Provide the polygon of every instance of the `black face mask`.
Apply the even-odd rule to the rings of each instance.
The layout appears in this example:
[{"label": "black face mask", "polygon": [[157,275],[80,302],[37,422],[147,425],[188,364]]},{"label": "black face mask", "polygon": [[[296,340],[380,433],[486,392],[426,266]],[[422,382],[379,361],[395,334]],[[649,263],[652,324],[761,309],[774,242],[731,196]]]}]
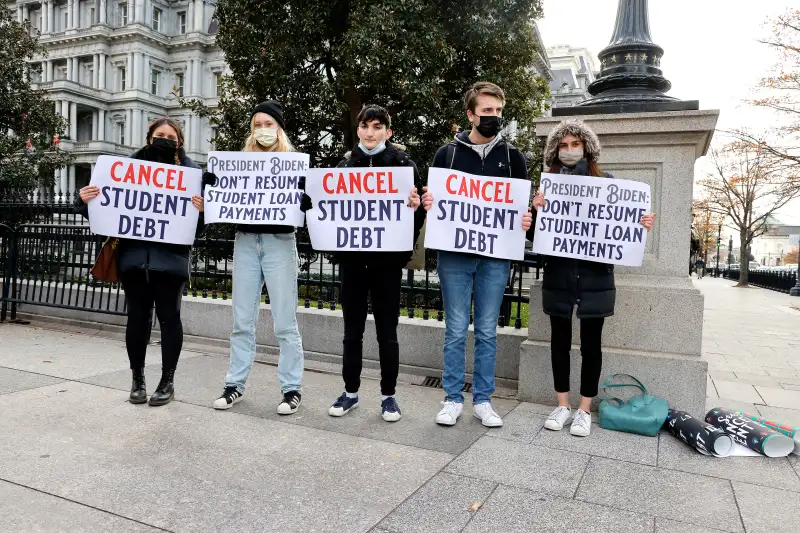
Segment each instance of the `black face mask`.
[{"label": "black face mask", "polygon": [[495,116],[479,116],[480,124],[476,126],[476,130],[485,138],[493,138],[500,132],[503,127],[503,121],[501,117]]},{"label": "black face mask", "polygon": [[174,140],[163,138],[153,138],[150,145],[149,150],[158,160],[165,162],[174,163],[174,159],[177,151],[177,142]]}]

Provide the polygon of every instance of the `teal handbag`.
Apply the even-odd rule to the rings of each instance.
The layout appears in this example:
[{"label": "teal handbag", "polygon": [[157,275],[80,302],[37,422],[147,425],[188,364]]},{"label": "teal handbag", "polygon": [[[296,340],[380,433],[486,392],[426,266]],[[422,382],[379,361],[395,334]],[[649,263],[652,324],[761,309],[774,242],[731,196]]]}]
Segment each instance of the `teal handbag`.
[{"label": "teal handbag", "polygon": [[[627,374],[616,374],[609,377],[602,386],[603,391],[613,388],[632,387],[638,388],[642,393],[625,402],[619,398],[613,397],[602,400],[599,407],[599,424],[601,428],[656,437],[668,416],[668,405],[666,400],[649,394],[643,384],[636,378]],[[623,376],[630,378],[636,383],[624,383],[612,384],[615,378]]]}]

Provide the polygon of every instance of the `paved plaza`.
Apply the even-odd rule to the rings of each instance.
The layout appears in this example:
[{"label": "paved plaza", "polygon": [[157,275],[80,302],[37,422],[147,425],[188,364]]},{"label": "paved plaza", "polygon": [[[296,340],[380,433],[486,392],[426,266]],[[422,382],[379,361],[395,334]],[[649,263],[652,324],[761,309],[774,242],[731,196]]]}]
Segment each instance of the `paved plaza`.
[{"label": "paved plaza", "polygon": [[[710,458],[701,456],[667,433],[653,439],[594,428],[586,440],[541,429],[550,406],[520,403],[510,397],[495,398],[494,405],[506,422],[501,430],[488,430],[472,417],[469,406],[457,426],[443,429],[433,423],[443,392],[413,384],[408,375],[397,391],[404,418],[394,425],[380,420],[377,373],[366,369],[360,408],[342,419],[329,418],[326,410],[343,388],[335,366],[308,362],[300,411],[287,419],[275,414],[278,391],[275,366],[256,364],[244,400],[229,411],[216,411],[209,407],[221,390],[227,364],[224,348],[188,340],[176,377],[176,402],[159,408],[126,403],[130,376],[120,331],[36,321],[30,325],[0,324],[0,532],[378,532],[383,533],[512,532],[793,532],[800,503],[800,462],[797,458]],[[708,278],[694,282],[707,296],[703,354],[709,363],[709,406],[741,407],[800,426],[800,312],[792,309],[800,300],[760,289],[735,289],[729,281]],[[161,371],[157,345],[148,354],[148,389],[152,392]]]}]

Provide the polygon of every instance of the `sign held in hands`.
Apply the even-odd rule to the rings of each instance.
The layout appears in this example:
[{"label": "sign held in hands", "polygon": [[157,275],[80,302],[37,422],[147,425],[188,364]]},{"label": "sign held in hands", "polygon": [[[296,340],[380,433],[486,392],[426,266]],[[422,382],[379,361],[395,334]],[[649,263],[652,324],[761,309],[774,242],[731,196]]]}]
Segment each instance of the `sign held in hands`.
[{"label": "sign held in hands", "polygon": [[648,231],[640,223],[641,217],[651,211],[651,193],[649,185],[635,181],[593,177],[542,173],[540,189],[545,198],[545,205],[539,209],[536,217],[533,251],[543,255],[573,258],[597,262],[630,266],[642,266]]},{"label": "sign held in hands", "polygon": [[514,260],[524,259],[525,232],[521,226],[523,217],[528,209],[531,185],[527,180],[499,177],[478,176],[441,168],[430,168],[428,176],[428,190],[433,196],[434,204],[428,214],[425,247],[439,250],[471,253],[491,257]]},{"label": "sign held in hands", "polygon": [[409,251],[413,249],[414,211],[408,204],[408,199],[414,187],[414,175],[412,167],[367,167],[363,168],[340,167],[328,169],[310,169],[307,174],[306,193],[312,200],[314,206],[307,213],[307,222],[313,248],[322,251]]},{"label": "sign held in hands", "polygon": [[104,155],[98,158],[92,175],[90,184],[100,188],[100,194],[88,203],[90,228],[93,233],[112,237],[188,245],[194,244],[199,212],[192,204],[192,197],[201,195],[201,170],[193,168]]},{"label": "sign held in hands", "polygon": [[205,222],[284,225],[302,227],[304,222],[304,215],[300,208],[303,192],[300,188],[300,178],[305,175],[309,165],[309,155],[295,152],[235,152],[213,151],[209,153],[208,171],[218,177],[217,185],[205,189]]}]

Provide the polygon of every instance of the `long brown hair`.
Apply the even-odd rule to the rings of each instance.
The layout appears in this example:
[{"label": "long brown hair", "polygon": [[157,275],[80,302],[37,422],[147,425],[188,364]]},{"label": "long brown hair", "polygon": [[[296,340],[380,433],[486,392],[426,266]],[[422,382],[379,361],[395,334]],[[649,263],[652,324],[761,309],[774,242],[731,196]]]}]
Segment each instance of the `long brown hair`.
[{"label": "long brown hair", "polygon": [[181,164],[179,153],[184,144],[184,138],[181,126],[177,121],[168,117],[163,117],[158,119],[157,119],[150,124],[146,136],[146,141],[147,145],[151,144],[154,133],[156,129],[163,125],[167,125],[173,128],[177,135],[177,143],[178,149],[175,154],[175,164],[180,166]]}]

